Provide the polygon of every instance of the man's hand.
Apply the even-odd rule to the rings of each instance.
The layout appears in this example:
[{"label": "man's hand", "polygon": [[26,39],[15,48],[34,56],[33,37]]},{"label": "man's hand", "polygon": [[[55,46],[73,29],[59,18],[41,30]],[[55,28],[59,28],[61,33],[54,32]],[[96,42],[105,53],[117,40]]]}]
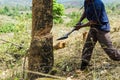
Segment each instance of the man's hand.
[{"label": "man's hand", "polygon": [[75,30],[78,30],[82,27],[79,25],[83,24],[80,22],[75,25]]},{"label": "man's hand", "polygon": [[81,25],[83,23],[79,22],[75,25]]},{"label": "man's hand", "polygon": [[97,23],[97,22],[90,20],[92,21],[89,21],[86,23],[85,24],[77,23],[75,27],[75,30],[79,30],[80,28],[87,27],[92,25],[96,25]]},{"label": "man's hand", "polygon": [[75,30],[78,30],[82,27],[80,25],[76,25],[75,28]]}]

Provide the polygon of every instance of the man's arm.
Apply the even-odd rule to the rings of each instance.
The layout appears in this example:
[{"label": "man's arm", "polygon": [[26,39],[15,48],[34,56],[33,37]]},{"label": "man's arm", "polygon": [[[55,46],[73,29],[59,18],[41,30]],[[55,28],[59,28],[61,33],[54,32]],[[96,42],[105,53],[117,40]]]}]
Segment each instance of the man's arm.
[{"label": "man's arm", "polygon": [[86,27],[97,24],[97,22],[91,20],[91,21],[88,22],[84,24],[78,25],[75,26],[75,29],[78,30],[81,28]]},{"label": "man's arm", "polygon": [[86,17],[85,11],[84,11],[80,19],[77,24],[81,24],[81,23]]}]

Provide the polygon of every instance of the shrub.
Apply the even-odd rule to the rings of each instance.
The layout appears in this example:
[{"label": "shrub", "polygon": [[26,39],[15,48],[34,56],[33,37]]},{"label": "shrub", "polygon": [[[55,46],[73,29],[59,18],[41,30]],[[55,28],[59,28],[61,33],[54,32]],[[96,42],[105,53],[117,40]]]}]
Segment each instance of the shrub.
[{"label": "shrub", "polygon": [[53,15],[54,21],[53,19],[54,23],[62,23],[63,21],[61,17],[62,16],[64,15],[64,6],[63,5],[56,2],[56,0],[53,0]]},{"label": "shrub", "polygon": [[12,32],[16,32],[17,31],[14,24],[12,23],[5,23],[7,24],[2,24],[0,27],[0,33],[5,33]]},{"label": "shrub", "polygon": [[65,25],[67,26],[73,26],[79,21],[80,17],[80,13],[76,12],[73,12],[67,15],[71,20],[70,22]]}]

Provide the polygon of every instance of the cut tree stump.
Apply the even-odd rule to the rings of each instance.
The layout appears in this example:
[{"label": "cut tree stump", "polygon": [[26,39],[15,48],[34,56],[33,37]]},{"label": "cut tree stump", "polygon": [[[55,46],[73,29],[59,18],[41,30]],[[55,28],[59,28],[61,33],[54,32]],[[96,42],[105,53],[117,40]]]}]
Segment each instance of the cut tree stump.
[{"label": "cut tree stump", "polygon": [[[28,56],[28,70],[34,71],[37,72],[48,73],[52,68],[54,60],[53,57],[53,36],[50,34],[47,35],[43,37],[34,37],[34,38],[31,43],[30,50],[30,52]],[[41,76],[36,74],[28,73],[28,76],[29,80],[34,80],[36,78],[42,77]]]}]

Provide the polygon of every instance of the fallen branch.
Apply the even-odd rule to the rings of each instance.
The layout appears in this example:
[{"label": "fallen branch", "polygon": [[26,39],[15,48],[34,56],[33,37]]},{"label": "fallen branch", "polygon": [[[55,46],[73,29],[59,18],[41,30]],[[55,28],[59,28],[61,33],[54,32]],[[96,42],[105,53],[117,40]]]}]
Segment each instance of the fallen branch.
[{"label": "fallen branch", "polygon": [[2,39],[0,39],[2,41],[7,43],[11,43],[11,44],[20,48],[23,48],[23,46],[19,45],[9,41]]},{"label": "fallen branch", "polygon": [[51,74],[46,74],[38,72],[33,71],[25,70],[25,72],[31,73],[44,76],[47,77],[49,77],[62,80],[66,80],[66,78],[61,77],[57,76],[49,75]]}]

